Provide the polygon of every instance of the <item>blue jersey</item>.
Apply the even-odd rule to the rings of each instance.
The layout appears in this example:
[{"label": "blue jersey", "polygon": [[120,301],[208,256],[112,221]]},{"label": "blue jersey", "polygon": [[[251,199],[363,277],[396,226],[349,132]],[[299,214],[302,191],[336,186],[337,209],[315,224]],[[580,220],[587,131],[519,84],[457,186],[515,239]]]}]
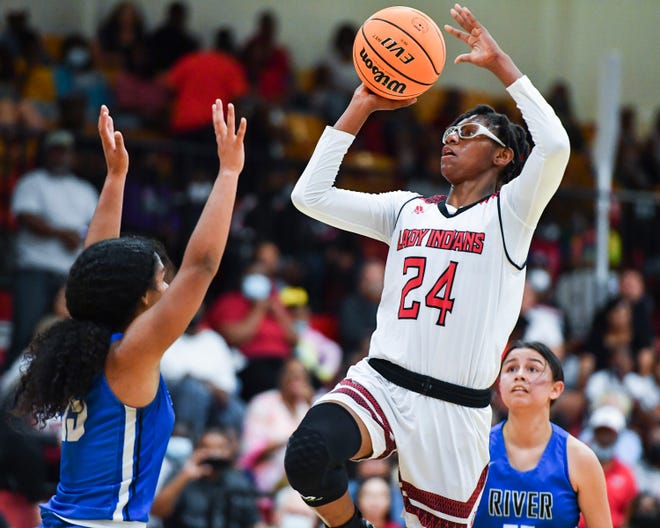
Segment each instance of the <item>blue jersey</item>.
[{"label": "blue jersey", "polygon": [[578,525],[580,511],[578,505],[577,496],[571,484],[568,471],[567,450],[568,433],[552,423],[552,435],[535,469],[523,472],[515,469],[509,464],[502,432],[503,421],[492,428],[490,436],[490,452],[491,460],[487,480],[475,520],[474,526],[480,528],[528,528],[555,527],[573,528]]},{"label": "blue jersey", "polygon": [[68,520],[85,520],[112,521],[120,526],[124,521],[134,526],[147,521],[166,448],[174,423],[174,413],[171,399],[162,375],[156,396],[150,404],[141,408],[130,407],[120,402],[110,389],[105,375],[101,374],[95,381],[85,400],[71,403],[62,417],[62,450],[59,482],[56,493],[41,509]]}]

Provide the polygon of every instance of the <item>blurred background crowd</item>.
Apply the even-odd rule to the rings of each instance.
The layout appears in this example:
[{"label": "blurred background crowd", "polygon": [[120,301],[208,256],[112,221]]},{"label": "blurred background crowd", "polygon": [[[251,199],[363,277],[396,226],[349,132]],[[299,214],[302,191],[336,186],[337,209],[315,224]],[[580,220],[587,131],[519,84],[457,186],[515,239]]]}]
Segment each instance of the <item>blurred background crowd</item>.
[{"label": "blurred background crowd", "polygon": [[[337,119],[359,82],[351,61],[355,25],[340,23],[328,48],[313,67],[299,71],[293,65],[287,45],[279,39],[277,14],[264,10],[255,18],[253,34],[238,42],[230,25],[219,27],[210,46],[203,46],[188,24],[189,6],[173,1],[160,21],[149,27],[135,4],[121,1],[99,24],[95,37],[46,33],[31,24],[29,9],[7,10],[0,35],[0,400],[3,406],[0,445],[0,522],[18,528],[38,525],[37,503],[51,494],[57,482],[59,454],[58,422],[42,430],[6,413],[20,369],[23,351],[34,334],[67,315],[62,288],[96,203],[106,168],[95,128],[100,104],[108,105],[132,157],[124,204],[123,233],[149,235],[162,241],[171,257],[170,272],[175,273],[183,248],[211,188],[218,166],[209,104],[216,96],[235,103],[239,114],[247,117],[246,157],[227,251],[205,304],[184,335],[166,352],[161,365],[175,405],[177,421],[162,471],[151,524],[156,527],[251,527],[312,528],[316,518],[287,484],[282,463],[285,443],[314,399],[340,380],[348,367],[366,354],[382,286],[386,245],[323,225],[296,212],[289,194],[324,127]],[[570,84],[560,78],[544,91],[569,133],[573,152],[563,183],[538,226],[528,261],[528,278],[520,317],[512,338],[543,341],[564,363],[567,390],[551,411],[554,421],[593,447],[604,467],[615,527],[658,526],[660,506],[660,317],[658,306],[660,283],[660,114],[645,135],[639,131],[633,107],[622,107],[609,221],[607,286],[596,280],[595,178],[591,160],[595,126],[575,118]],[[464,110],[484,101],[522,123],[516,107],[506,98],[449,86],[434,88],[410,108],[372,116],[348,154],[337,184],[372,193],[405,188],[428,196],[449,190],[440,172],[441,136],[446,126]],[[395,458],[353,464],[351,489],[364,515],[378,528],[403,527]],[[506,413],[493,390],[495,420]]]}]

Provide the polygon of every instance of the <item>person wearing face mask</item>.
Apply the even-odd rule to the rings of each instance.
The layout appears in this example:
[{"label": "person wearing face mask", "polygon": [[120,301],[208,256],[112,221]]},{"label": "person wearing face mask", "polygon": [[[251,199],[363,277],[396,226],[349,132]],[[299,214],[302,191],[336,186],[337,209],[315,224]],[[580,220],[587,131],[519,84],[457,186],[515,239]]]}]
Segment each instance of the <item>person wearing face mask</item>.
[{"label": "person wearing face mask", "polygon": [[114,104],[113,95],[108,81],[104,74],[95,67],[91,44],[87,38],[79,34],[69,34],[62,43],[62,59],[54,70],[54,79],[57,99],[60,105],[61,120],[74,127],[82,127],[95,121],[99,109],[102,104],[110,105]]},{"label": "person wearing face mask", "polygon": [[255,257],[245,270],[239,289],[222,293],[211,303],[206,319],[208,325],[222,335],[229,346],[238,348],[247,360],[247,365],[238,374],[241,381],[241,399],[247,403],[256,394],[275,388],[278,380],[278,374],[287,358],[291,357],[294,345],[299,341],[294,319],[282,302],[274,278],[269,274],[268,265]]},{"label": "person wearing face mask", "polygon": [[9,368],[28,344],[39,321],[47,313],[58,290],[64,285],[67,273],[82,248],[82,240],[98,201],[98,193],[95,187],[75,174],[75,137],[69,132],[62,129],[48,132],[43,141],[43,165],[21,177],[12,195],[11,210],[18,224],[18,230],[15,240],[15,275],[13,281],[13,306],[12,339],[7,353],[0,367],[0,375]]},{"label": "person wearing face mask", "polygon": [[258,507],[256,494],[248,477],[234,466],[237,446],[237,433],[230,429],[210,428],[204,432],[192,453],[172,474],[155,497],[152,507],[151,514],[161,519],[165,528],[195,528],[201,526],[208,528],[264,528]]},{"label": "person wearing face mask", "polygon": [[503,354],[499,379],[499,395],[508,412],[508,418],[492,427],[490,438],[490,463],[486,483],[475,521],[476,527],[497,528],[504,526],[575,527],[580,517],[587,528],[612,528],[612,522],[608,511],[605,479],[595,454],[583,443],[550,421],[550,407],[564,390],[562,363],[547,346],[538,342],[517,341]]},{"label": "person wearing face mask", "polygon": [[[593,411],[588,422],[590,427],[593,431],[593,437],[589,443],[604,470],[609,507],[611,514],[613,528],[619,528],[627,525],[631,511],[632,503],[637,495],[638,485],[632,468],[618,458],[615,453],[615,445],[620,434],[625,428],[625,418],[622,412],[616,407],[612,405],[603,405]],[[582,521],[578,528],[583,528],[587,526]]]}]

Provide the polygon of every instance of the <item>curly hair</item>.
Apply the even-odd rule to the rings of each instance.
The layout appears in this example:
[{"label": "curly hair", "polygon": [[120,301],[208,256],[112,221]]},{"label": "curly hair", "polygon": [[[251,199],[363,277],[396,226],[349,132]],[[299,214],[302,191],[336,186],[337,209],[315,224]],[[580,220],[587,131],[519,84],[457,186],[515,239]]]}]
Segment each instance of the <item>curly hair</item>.
[{"label": "curly hair", "polygon": [[21,378],[15,397],[15,411],[21,414],[32,414],[39,423],[64,412],[70,401],[84,399],[96,378],[102,371],[109,348],[111,334],[125,330],[134,317],[141,298],[148,289],[154,286],[154,274],[163,247],[151,240],[137,237],[104,240],[89,247],[81,253],[72,266],[66,285],[66,302],[71,318],[55,324],[33,339],[27,350],[28,366]]},{"label": "curly hair", "polygon": [[527,140],[527,134],[525,129],[520,125],[513,122],[504,114],[498,113],[489,105],[481,104],[465,112],[457,117],[451,124],[451,126],[455,125],[468,118],[477,116],[482,118],[488,126],[489,129],[508,147],[512,149],[514,155],[512,161],[503,169],[498,178],[498,188],[512,180],[519,175],[530,151],[530,146]]}]

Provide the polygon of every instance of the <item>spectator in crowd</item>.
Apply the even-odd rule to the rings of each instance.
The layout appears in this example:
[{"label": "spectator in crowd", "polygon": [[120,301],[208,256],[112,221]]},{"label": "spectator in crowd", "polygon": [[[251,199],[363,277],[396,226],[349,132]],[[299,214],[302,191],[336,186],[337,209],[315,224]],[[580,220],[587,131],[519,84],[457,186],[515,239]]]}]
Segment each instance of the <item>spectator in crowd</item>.
[{"label": "spectator in crowd", "polygon": [[651,188],[651,179],[647,173],[643,164],[643,144],[639,136],[637,111],[631,106],[625,106],[620,109],[620,126],[614,171],[614,179],[621,187],[629,189],[646,190]]},{"label": "spectator in crowd", "polygon": [[[638,355],[643,353],[648,357],[654,344],[655,334],[653,323],[654,302],[652,297],[647,293],[644,276],[640,270],[632,268],[623,268],[619,275],[619,290],[621,297],[627,301],[631,307],[632,311],[632,322],[633,332],[639,348]],[[647,365],[651,362],[647,359],[642,359],[641,363]],[[648,374],[649,370],[647,366],[641,374]]]},{"label": "spectator in crowd", "polygon": [[63,130],[55,130],[46,135],[43,146],[45,155],[44,166],[24,175],[19,181],[12,198],[12,213],[16,218],[19,228],[15,241],[16,257],[16,273],[13,281],[13,312],[11,344],[1,369],[6,370],[21,353],[32,337],[36,324],[46,314],[57,291],[64,283],[69,269],[80,250],[83,235],[96,207],[99,194],[92,185],[73,174],[75,150],[73,134]]},{"label": "spectator in crowd", "polygon": [[115,120],[124,128],[162,130],[167,129],[167,117],[170,100],[169,90],[156,79],[152,55],[144,43],[138,43],[128,51],[125,64],[119,68],[112,84],[112,92],[117,104],[116,116]]},{"label": "spectator in crowd", "polygon": [[[52,302],[50,310],[42,317],[36,325],[32,337],[47,330],[52,325],[70,316],[66,307],[65,292],[65,285],[62,285],[56,292]],[[0,375],[0,401],[7,398],[11,398],[14,390],[26,365],[26,350],[24,350],[3,375]]]},{"label": "spectator in crowd", "polygon": [[638,483],[640,492],[647,493],[660,502],[660,423],[656,422],[646,433],[644,441],[644,452],[642,457],[634,467],[635,476]]},{"label": "spectator in crowd", "polygon": [[359,485],[356,504],[362,515],[376,528],[400,528],[399,524],[391,520],[391,498],[392,496],[389,481],[385,478],[378,476],[372,476],[363,480]]},{"label": "spectator in crowd", "polygon": [[22,96],[22,90],[23,80],[17,70],[15,62],[6,43],[0,42],[0,127],[10,130],[27,130],[42,131],[48,126],[45,117],[33,101]]},{"label": "spectator in crowd", "polygon": [[629,524],[629,528],[655,528],[660,525],[660,499],[646,492],[641,492],[633,501],[631,507],[631,511]]},{"label": "spectator in crowd", "polygon": [[261,493],[270,494],[286,484],[284,465],[285,447],[290,436],[296,428],[311,405],[313,394],[313,390],[308,372],[300,361],[292,358],[285,363],[280,372],[278,387],[258,394],[249,403],[247,408],[242,441],[243,450],[240,465],[251,473],[256,487]]},{"label": "spectator in crowd", "polygon": [[625,344],[610,348],[607,352],[607,364],[604,368],[598,369],[588,378],[584,391],[591,411],[604,404],[617,405],[628,418],[631,414],[633,403],[633,398],[629,391],[625,380],[627,375],[632,372],[634,363],[630,348]]},{"label": "spectator in crowd", "polygon": [[165,353],[161,362],[161,371],[168,384],[172,397],[177,421],[186,423],[193,438],[198,438],[205,429],[211,426],[229,427],[241,433],[246,405],[238,396],[238,381],[234,356],[224,339],[216,332],[203,324],[203,316],[204,310],[202,306],[184,333],[171,346]]},{"label": "spectator in crowd", "polygon": [[99,26],[97,32],[97,43],[102,67],[117,68],[125,64],[130,49],[145,38],[145,21],[143,15],[134,2],[129,0],[120,2],[116,4]]},{"label": "spectator in crowd", "polygon": [[60,120],[67,128],[82,129],[87,125],[95,122],[102,104],[112,105],[112,93],[107,79],[100,69],[95,67],[94,58],[90,41],[84,36],[77,34],[70,34],[64,40],[62,46],[62,60],[54,69],[56,95],[60,109]]},{"label": "spectator in crowd", "polygon": [[[40,42],[40,32],[30,24],[30,11],[26,8],[14,8],[6,11],[5,16],[5,27],[0,36],[0,45],[4,47],[9,51],[11,59],[14,60],[21,58],[25,58],[34,42]],[[43,48],[40,53],[43,59]]]},{"label": "spectator in crowd", "polygon": [[572,96],[569,84],[564,80],[556,80],[551,86],[547,97],[547,101],[553,108],[560,119],[569,136],[572,153],[577,153],[582,152],[586,145],[586,142],[580,126],[580,122],[576,115],[573,107]]},{"label": "spectator in crowd", "polygon": [[284,486],[275,493],[274,502],[274,507],[272,517],[272,528],[313,528],[317,527],[317,518],[312,509],[304,503],[298,492],[289,486]]},{"label": "spectator in crowd", "polygon": [[381,260],[371,259],[364,262],[359,271],[359,276],[356,291],[350,294],[342,301],[339,312],[339,325],[340,343],[345,353],[356,350],[364,339],[371,336],[376,326],[376,314],[382,293],[385,265]]},{"label": "spectator in crowd", "polygon": [[238,348],[247,360],[247,366],[238,373],[242,383],[241,397],[246,403],[257,393],[276,387],[278,373],[285,360],[291,356],[298,337],[293,319],[282,303],[276,286],[268,275],[269,269],[267,264],[255,258],[245,269],[239,290],[221,293],[210,306],[207,316],[207,323],[215,330],[222,335],[229,345]]},{"label": "spectator in crowd", "polygon": [[157,494],[153,503],[151,513],[161,519],[166,528],[255,528],[263,526],[257,506],[257,498],[252,485],[246,475],[235,467],[236,447],[235,431],[211,428],[204,432],[193,452],[181,467],[174,469],[169,479]]},{"label": "spectator in crowd", "polygon": [[654,119],[651,123],[651,127],[643,146],[643,161],[647,172],[652,179],[652,183],[656,186],[660,184],[660,110],[657,110]]},{"label": "spectator in crowd", "polygon": [[50,421],[44,428],[36,428],[30,420],[15,416],[10,411],[14,396],[14,391],[12,387],[0,394],[0,517],[5,516],[10,528],[33,528],[39,524],[39,503],[45,501],[54,492],[58,481],[60,456],[59,420]]},{"label": "spectator in crowd", "polygon": [[212,123],[208,113],[208,107],[217,97],[224,101],[236,101],[236,105],[240,108],[240,99],[246,96],[249,88],[244,67],[232,56],[218,49],[218,33],[216,33],[212,49],[200,50],[184,55],[169,69],[163,74],[162,79],[173,92],[173,104],[170,125],[170,131],[180,139],[208,143],[214,142]]},{"label": "spectator in crowd", "polygon": [[584,350],[594,356],[596,369],[605,368],[613,350],[622,347],[629,349],[634,359],[650,346],[648,339],[644,339],[636,330],[633,323],[633,307],[627,299],[620,295],[616,295],[608,300],[597,312],[593,320],[587,340],[584,345]]},{"label": "spectator in crowd", "polygon": [[[372,459],[362,460],[354,463],[354,475],[349,481],[349,492],[354,501],[361,510],[364,516],[368,515],[358,502],[359,498],[359,493],[363,483],[373,478],[377,478],[387,483],[389,494],[388,504],[390,505],[387,514],[388,523],[394,523],[396,527],[405,528],[405,522],[402,516],[404,507],[399,484],[393,475],[396,475],[396,456],[383,459]],[[373,523],[372,517],[369,517],[369,521]],[[375,518],[380,518],[381,514]]]},{"label": "spectator in crowd", "polygon": [[528,271],[523,294],[520,317],[524,320],[525,328],[522,338],[523,341],[537,341],[546,344],[561,360],[565,355],[566,350],[563,324],[564,316],[561,310],[544,302],[544,296],[551,287],[552,280],[550,274],[542,268],[536,268]]},{"label": "spectator in crowd", "polygon": [[337,375],[341,366],[343,356],[343,352],[338,343],[311,326],[310,321],[312,314],[308,302],[308,294],[304,288],[287,286],[281,292],[281,300],[291,313],[295,321],[296,330],[299,338],[294,350],[296,356],[310,373],[317,388],[329,388],[328,385]]},{"label": "spectator in crowd", "polygon": [[254,261],[263,265],[264,272],[274,285],[276,291],[280,291],[287,285],[282,276],[282,256],[279,248],[277,244],[271,240],[259,240],[254,247]]},{"label": "spectator in crowd", "polygon": [[173,1],[168,4],[165,20],[148,36],[148,52],[156,72],[166,71],[179,59],[185,55],[195,51],[200,47],[198,39],[188,30],[189,9],[185,2]]},{"label": "spectator in crowd", "polygon": [[311,107],[328,122],[335,122],[341,114],[352,96],[354,90],[360,84],[360,80],[356,72],[353,61],[353,43],[358,29],[352,22],[343,22],[337,26],[332,36],[331,48],[320,60],[314,71],[314,83],[311,95]]},{"label": "spectator in crowd", "polygon": [[[603,468],[605,475],[607,493],[612,519],[612,528],[620,528],[625,527],[631,512],[632,502],[637,494],[637,483],[631,467],[619,460],[615,452],[615,445],[620,434],[625,428],[625,418],[622,412],[614,406],[604,406],[595,410],[589,418],[589,425],[593,431],[593,438],[587,442],[595,453]],[[578,528],[584,528],[587,526],[582,518]]]},{"label": "spectator in crowd", "polygon": [[278,20],[276,14],[270,10],[266,10],[259,13],[257,19],[257,26],[245,43],[240,53],[242,62],[246,69],[249,81],[254,88],[258,97],[268,102],[283,105],[290,97],[293,86],[293,71],[289,53],[285,46],[278,42]]}]

